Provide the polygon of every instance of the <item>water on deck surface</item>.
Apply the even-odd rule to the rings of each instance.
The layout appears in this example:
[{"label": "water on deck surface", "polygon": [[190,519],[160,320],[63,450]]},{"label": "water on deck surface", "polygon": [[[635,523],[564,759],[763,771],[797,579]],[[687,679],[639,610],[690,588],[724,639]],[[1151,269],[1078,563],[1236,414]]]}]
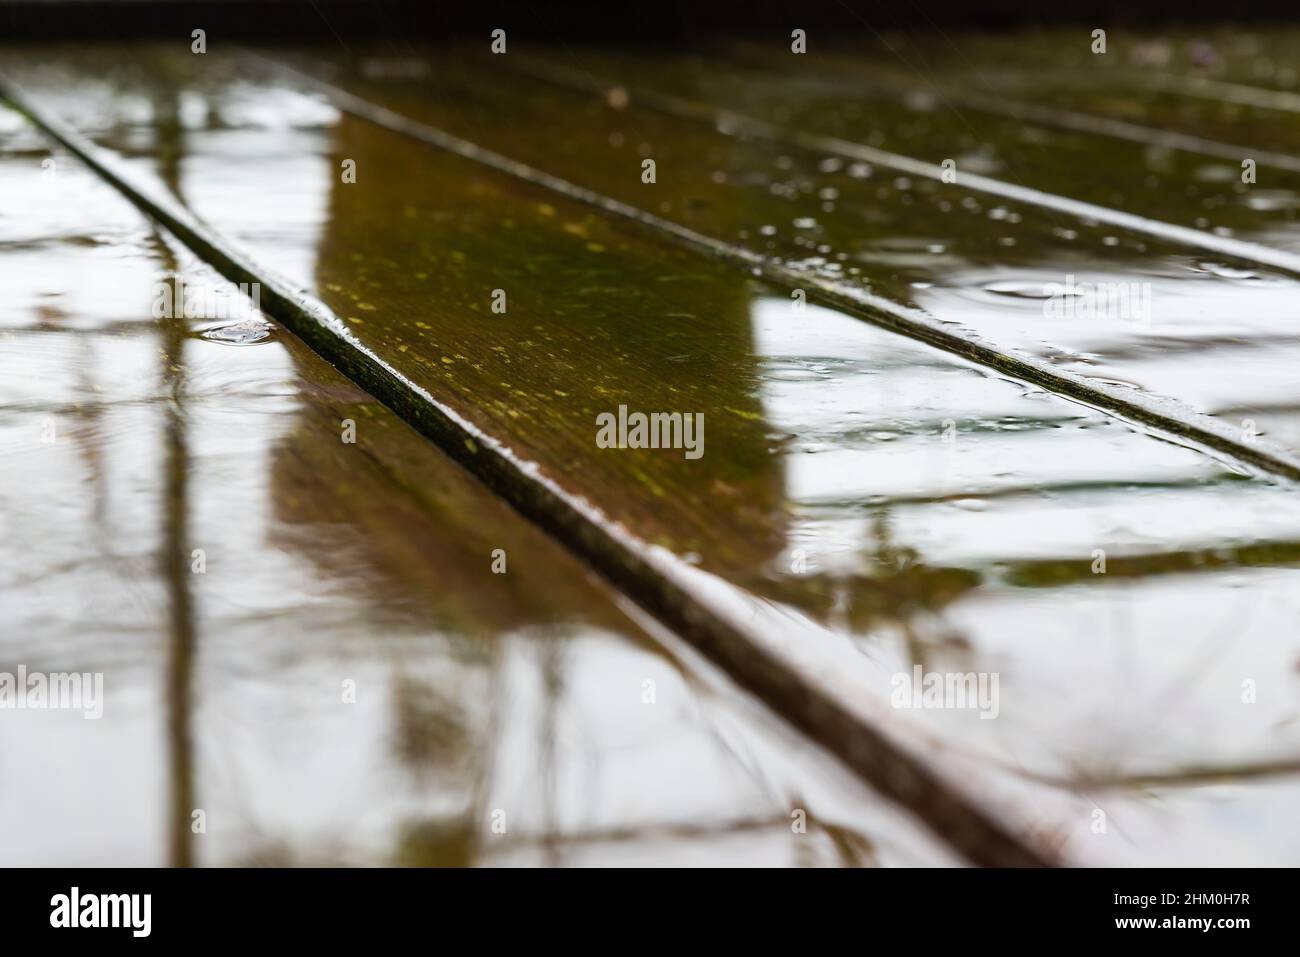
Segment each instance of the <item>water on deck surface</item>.
[{"label": "water on deck surface", "polygon": [[[1020,77],[994,42],[971,40],[960,67],[910,74],[885,57],[732,49],[690,58],[550,50],[413,50],[401,56],[270,53],[308,77],[217,49],[202,57],[158,48],[14,52],[4,64],[31,96],[331,308],[370,349],[638,536],[821,627],[878,674],[997,673],[996,721],[974,710],[910,710],[907,717],[1043,808],[1052,843],[1075,861],[1293,864],[1300,856],[1300,687],[1300,512],[1294,483],[821,305],[793,302],[789,288],[668,239],[669,223],[820,282],[875,295],[1014,353],[1158,399],[1177,416],[1203,416],[1300,451],[1298,226],[1300,129],[1278,104],[1215,112],[1216,97],[1084,56]],[[10,114],[4,114],[0,263],[12,278],[0,328],[4,627],[0,667],[106,672],[106,717],[6,713],[0,759],[41,773],[0,787],[0,808],[33,823],[11,859],[74,861],[936,863],[951,857],[895,808],[865,793],[598,580],[93,177]],[[642,224],[444,152],[338,109],[310,76],[659,218]],[[596,447],[595,416],[618,408],[705,413],[704,455]],[[1049,287],[1073,284],[1072,309],[1103,283],[1134,290],[1129,311],[1049,312]],[[204,306],[189,318],[154,318],[158,282],[186,286]],[[957,168],[953,183],[861,158],[854,146]],[[1257,183],[1217,145],[1241,143],[1260,153]],[[1078,213],[1073,200],[1137,217],[1123,224]],[[807,836],[790,829],[797,808],[818,822]],[[1007,199],[996,183],[1031,186],[1038,195]],[[191,834],[194,808],[206,811],[208,834]]]}]

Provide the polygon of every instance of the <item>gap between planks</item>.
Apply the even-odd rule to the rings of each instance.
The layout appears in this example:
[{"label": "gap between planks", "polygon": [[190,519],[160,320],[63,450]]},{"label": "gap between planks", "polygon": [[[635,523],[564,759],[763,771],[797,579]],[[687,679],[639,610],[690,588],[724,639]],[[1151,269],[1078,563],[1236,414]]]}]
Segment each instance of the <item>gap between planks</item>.
[{"label": "gap between planks", "polygon": [[[817,65],[834,69],[836,77],[852,78],[872,89],[884,88],[900,94],[916,94],[941,99],[946,105],[959,106],[1040,126],[1052,127],[1198,155],[1213,156],[1239,164],[1245,158],[1255,159],[1261,165],[1300,174],[1300,156],[1242,146],[1171,130],[1160,129],[1110,117],[1052,107],[975,90],[927,90],[893,70],[861,64],[841,54],[820,54]],[[749,68],[771,50],[740,43],[729,48],[729,56]],[[1135,82],[1149,83],[1151,78],[1138,75]]]}]

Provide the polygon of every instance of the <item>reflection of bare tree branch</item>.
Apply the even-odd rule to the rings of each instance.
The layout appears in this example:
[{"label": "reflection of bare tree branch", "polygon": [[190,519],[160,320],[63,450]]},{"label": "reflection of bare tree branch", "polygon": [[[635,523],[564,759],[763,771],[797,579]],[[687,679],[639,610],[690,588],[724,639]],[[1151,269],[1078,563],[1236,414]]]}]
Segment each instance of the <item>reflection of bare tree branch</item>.
[{"label": "reflection of bare tree branch", "polygon": [[1277,777],[1300,774],[1300,758],[1284,758],[1274,760],[1218,765],[1191,765],[1166,769],[1134,772],[1092,773],[1083,772],[1067,776],[1044,775],[1022,770],[1018,773],[1028,779],[1058,787],[1081,791],[1094,790],[1119,790],[1234,783],[1241,780]]},{"label": "reflection of bare tree branch", "polygon": [[[444,815],[408,822],[401,828],[392,859],[401,866],[470,866],[476,861],[481,841],[481,829],[488,821],[486,803],[489,797],[495,729],[482,735],[472,728],[470,711],[449,692],[461,684],[423,680],[409,671],[400,655],[393,654],[392,694],[395,712],[394,753],[402,765],[422,786],[435,781],[441,798],[463,797],[463,805],[452,804]],[[489,669],[489,729],[496,728],[498,650],[496,642],[483,644],[469,640],[473,667]],[[447,657],[456,657],[454,643],[446,651]]]},{"label": "reflection of bare tree branch", "polygon": [[963,487],[953,491],[912,494],[892,494],[882,499],[874,498],[866,500],[860,497],[819,499],[816,507],[829,513],[862,512],[874,512],[882,506],[889,508],[949,504],[975,498],[986,501],[1012,500],[1020,498],[1038,499],[1055,495],[1060,496],[1070,493],[1118,491],[1172,491],[1208,487],[1222,480],[1217,477],[1208,479],[1203,477],[1155,481],[1132,480],[1118,483],[1113,480],[1087,480],[1046,482],[1039,484],[1011,485],[987,488]]},{"label": "reflection of bare tree branch", "polygon": [[761,794],[770,798],[776,791],[760,761],[749,750],[743,750],[729,737],[723,733],[717,722],[709,717],[706,712],[709,704],[715,700],[714,691],[689,671],[683,670],[682,677],[685,684],[699,703],[698,712],[701,718],[702,731],[711,739],[722,753],[747,777],[755,782]]},{"label": "reflection of bare tree branch", "polygon": [[512,836],[507,843],[514,848],[538,846],[543,848],[549,842],[560,841],[569,845],[583,845],[655,840],[695,839],[765,830],[771,828],[788,828],[789,819],[783,816],[763,818],[748,818],[716,823],[699,823],[695,822],[665,823],[652,822],[641,825],[558,834],[549,830],[540,834]]},{"label": "reflection of bare tree branch", "polygon": [[167,701],[170,763],[173,783],[169,857],[172,866],[192,866],[190,818],[194,806],[191,728],[191,684],[195,632],[190,580],[188,537],[188,450],[183,407],[184,380],[182,351],[186,334],[177,320],[164,320],[164,377],[174,398],[167,411],[164,507],[164,538],[161,557],[163,578],[171,598],[169,662],[167,681]]},{"label": "reflection of bare tree branch", "polygon": [[[187,337],[183,307],[162,321],[162,376],[170,397],[166,414],[164,513],[164,538],[161,555],[162,573],[171,601],[167,688],[168,740],[172,785],[168,859],[173,867],[193,866],[191,815],[195,806],[192,734],[192,679],[195,633],[193,601],[190,589],[189,508],[189,456],[184,407],[185,399],[184,347]],[[167,85],[154,103],[161,175],[170,190],[183,202],[180,190],[180,166],[183,138],[179,116],[178,85]],[[174,286],[178,265],[165,241],[159,236],[155,245]],[[173,302],[180,301],[180,288],[173,288]]]},{"label": "reflection of bare tree branch", "polygon": [[544,697],[542,721],[538,724],[542,739],[539,744],[540,783],[542,796],[544,837],[542,845],[546,866],[561,866],[561,843],[553,838],[559,830],[557,807],[558,801],[559,771],[556,753],[559,719],[564,691],[563,669],[565,657],[563,643],[559,640],[548,636],[542,639],[542,682]]},{"label": "reflection of bare tree branch", "polygon": [[[1162,690],[1148,699],[1146,713],[1148,718],[1140,724],[1127,724],[1125,738],[1112,746],[1109,753],[1122,754],[1128,751],[1129,743],[1137,737],[1149,738],[1157,732],[1161,723],[1176,712],[1171,703],[1183,696],[1200,680],[1214,672],[1210,666],[1214,659],[1226,652],[1229,644],[1222,639],[1223,634],[1241,634],[1244,621],[1236,608],[1228,610],[1220,626],[1209,629],[1203,642],[1200,656],[1189,657],[1179,673],[1172,675]],[[1248,604],[1245,614],[1246,619],[1253,613],[1253,605]],[[1120,667],[1119,673],[1134,673],[1131,667]],[[1121,651],[1132,645],[1131,641],[1120,645]],[[1129,626],[1130,635],[1136,635],[1131,622]]]},{"label": "reflection of bare tree branch", "polygon": [[[111,541],[111,533],[107,521],[107,508],[108,492],[102,445],[103,431],[103,405],[91,402],[74,403],[72,413],[82,425],[73,431],[72,437],[85,461],[93,492],[93,510],[94,523],[100,542],[105,543]],[[79,380],[79,391],[81,395],[90,396],[96,394],[96,384],[90,377],[90,373],[98,364],[92,361],[90,342],[87,337],[81,336],[80,343],[84,359],[77,365]]]},{"label": "reflection of bare tree branch", "polygon": [[773,599],[807,609],[821,621],[834,621],[834,629],[862,635],[894,624],[904,630],[912,659],[921,664],[922,642],[965,647],[965,639],[957,634],[937,634],[923,639],[917,632],[917,614],[924,611],[937,614],[983,582],[981,572],[965,567],[927,565],[913,548],[897,545],[891,540],[889,507],[874,506],[871,535],[876,544],[863,555],[870,568],[868,572],[819,571],[766,583]]},{"label": "reflection of bare tree branch", "polygon": [[488,805],[492,791],[492,780],[505,723],[503,717],[506,683],[502,673],[510,653],[510,644],[502,637],[489,643],[489,700],[487,725],[483,733],[479,771],[475,777],[468,808],[468,819],[464,824],[471,843],[471,862],[481,854],[480,842],[476,839],[490,824],[490,809]]},{"label": "reflection of bare tree branch", "polygon": [[1106,575],[1093,575],[1089,562],[1075,558],[1016,562],[1010,563],[1007,575],[1008,582],[1019,587],[1059,587],[1065,585],[1091,583],[1104,585],[1118,578],[1148,578],[1156,575],[1205,573],[1235,568],[1284,566],[1300,564],[1300,541],[1273,541],[1132,555],[1106,555]]},{"label": "reflection of bare tree branch", "polygon": [[152,68],[163,81],[150,86],[153,109],[153,123],[156,139],[156,159],[160,178],[181,205],[187,205],[181,187],[181,169],[184,147],[184,133],[180,112],[179,92],[186,84],[185,77],[175,68],[173,58],[163,55],[153,57]]},{"label": "reflection of bare tree branch", "polygon": [[[137,572],[132,556],[117,555],[114,548],[115,538],[109,518],[109,485],[103,445],[105,412],[112,406],[137,403],[146,404],[159,400],[153,398],[112,401],[87,401],[83,398],[77,401],[62,403],[24,403],[4,406],[5,412],[42,411],[51,415],[73,419],[78,423],[66,434],[84,460],[92,489],[91,506],[97,554],[76,559],[53,569],[40,569],[29,577],[15,579],[10,587],[22,587],[50,575],[93,564],[105,568],[116,580],[120,591],[129,595],[135,604],[151,616],[155,609],[144,574]],[[74,335],[83,357],[75,366],[78,376],[78,394],[82,397],[96,396],[98,388],[91,373],[100,366],[92,346],[93,338],[90,333],[70,331],[63,323],[66,314],[54,305],[38,306],[40,321],[34,330],[63,336]],[[154,332],[157,326],[150,320],[147,331]]]},{"label": "reflection of bare tree branch", "polygon": [[466,717],[458,703],[444,693],[447,689],[404,672],[400,660],[395,663],[395,673],[391,685],[395,716],[395,724],[392,744],[397,759],[417,778],[458,772],[466,754],[473,752],[473,742],[466,726]]},{"label": "reflection of bare tree branch", "polygon": [[[649,843],[659,841],[701,840],[768,831],[778,832],[794,838],[801,848],[816,833],[826,834],[843,866],[879,866],[874,846],[866,835],[843,825],[820,821],[810,815],[807,820],[808,830],[807,835],[793,835],[790,831],[790,818],[784,814],[771,817],[742,818],[729,821],[656,823],[557,835],[548,831],[542,834],[514,836],[508,842],[511,849],[544,848],[550,843],[558,842],[567,847],[575,847],[627,843]],[[804,857],[804,864],[816,864],[815,856]]]},{"label": "reflection of bare tree branch", "polygon": [[873,518],[872,533],[877,545],[871,557],[875,567],[874,576],[854,588],[855,602],[851,625],[861,634],[883,623],[896,623],[903,637],[909,663],[929,667],[931,652],[940,645],[967,651],[969,645],[964,637],[956,634],[927,634],[927,614],[939,616],[943,609],[980,583],[980,575],[967,569],[929,566],[920,561],[916,550],[895,545],[891,532],[889,507],[877,509]]},{"label": "reflection of bare tree branch", "polygon": [[848,867],[879,867],[880,865],[873,843],[866,835],[843,826],[832,824],[809,821],[830,837],[839,855],[841,865]]}]

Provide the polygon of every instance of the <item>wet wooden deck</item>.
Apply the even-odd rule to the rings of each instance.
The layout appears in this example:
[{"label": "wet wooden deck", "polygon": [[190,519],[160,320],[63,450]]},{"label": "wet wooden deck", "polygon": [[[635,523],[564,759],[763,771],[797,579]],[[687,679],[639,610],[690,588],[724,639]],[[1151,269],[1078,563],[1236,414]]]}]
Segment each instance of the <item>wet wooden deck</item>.
[{"label": "wet wooden deck", "polygon": [[[17,607],[7,655],[102,663],[127,698],[149,693],[150,636],[161,636],[168,750],[148,763],[171,807],[170,859],[478,861],[645,858],[866,863],[1294,863],[1300,847],[1288,813],[1296,786],[1300,405],[1294,308],[1300,271],[1300,137],[1285,72],[1296,37],[1233,35],[1184,64],[1188,43],[1114,36],[1104,57],[1065,32],[1036,40],[966,38],[957,57],[913,37],[890,49],[725,46],[688,56],[489,45],[375,52],[135,48],[15,51],[2,63],[13,102],[44,130],[5,114],[3,259],[22,280],[0,331],[15,469],[1,484]],[[597,418],[620,409],[704,415],[703,450],[601,448]],[[358,837],[326,801],[312,830],[283,823],[285,803],[239,781],[239,764],[293,792],[363,781],[347,799],[370,813],[375,832]],[[984,708],[899,708],[896,677],[997,674],[998,701]],[[220,712],[247,699],[332,755],[327,767],[291,758],[269,773],[266,731],[233,736]],[[256,283],[269,328],[233,348],[211,306],[236,283]],[[214,793],[269,820],[195,842],[186,813]],[[201,314],[151,318],[154,285],[177,278],[210,294]],[[334,704],[353,669],[369,675],[373,710]],[[662,746],[587,745],[663,734],[664,712],[692,715]],[[152,726],[143,712],[108,724],[122,752]],[[818,822],[811,842],[789,824],[801,810]],[[677,784],[643,803],[633,796],[665,777]],[[244,304],[241,331],[264,321]],[[524,823],[498,833],[494,814]]]}]

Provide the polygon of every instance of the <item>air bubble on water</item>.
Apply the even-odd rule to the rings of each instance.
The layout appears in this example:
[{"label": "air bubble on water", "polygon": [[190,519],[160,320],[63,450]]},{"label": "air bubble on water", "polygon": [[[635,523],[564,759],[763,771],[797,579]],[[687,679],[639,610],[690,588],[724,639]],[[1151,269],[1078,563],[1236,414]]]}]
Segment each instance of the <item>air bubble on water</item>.
[{"label": "air bubble on water", "polygon": [[1262,279],[1261,275],[1256,271],[1231,267],[1223,264],[1206,261],[1197,263],[1198,268],[1219,278],[1235,281],[1257,281]]},{"label": "air bubble on water", "polygon": [[[999,280],[982,285],[983,290],[996,295],[1022,299],[1045,300],[1051,298],[1052,293],[1048,290],[1049,284],[1037,281]],[[1081,294],[1076,291],[1070,291],[1070,296],[1077,296]]]},{"label": "air bubble on water", "polygon": [[210,341],[234,345],[250,345],[264,341],[272,337],[272,325],[261,318],[249,318],[240,321],[212,326],[199,331],[200,338]]}]

